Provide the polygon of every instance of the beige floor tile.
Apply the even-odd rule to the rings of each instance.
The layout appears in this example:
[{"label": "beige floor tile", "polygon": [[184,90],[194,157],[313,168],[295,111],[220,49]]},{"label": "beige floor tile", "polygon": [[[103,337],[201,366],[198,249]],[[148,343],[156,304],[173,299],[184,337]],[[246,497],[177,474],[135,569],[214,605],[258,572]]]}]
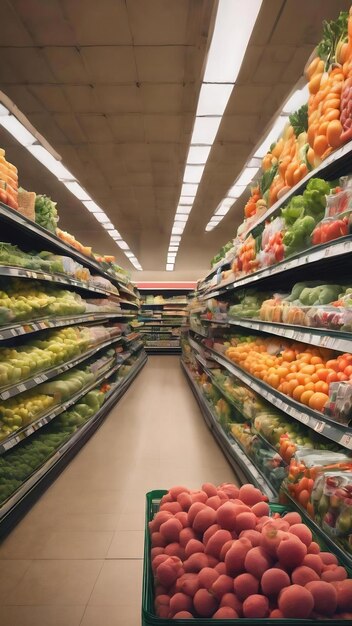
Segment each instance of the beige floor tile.
[{"label": "beige floor tile", "polygon": [[35,559],[44,544],[51,538],[52,534],[51,528],[32,529],[25,518],[6,538],[0,545],[0,559]]},{"label": "beige floor tile", "polygon": [[142,560],[112,560],[105,561],[88,604],[94,606],[111,606],[120,607],[125,605],[134,606],[140,606],[141,600],[142,574]]},{"label": "beige floor tile", "polygon": [[30,511],[27,517],[28,521],[33,528],[50,528],[54,531],[116,531],[120,514],[89,513],[89,514],[79,513],[56,514],[54,511],[40,514],[39,512],[34,514]]},{"label": "beige floor tile", "polygon": [[115,533],[107,554],[107,559],[139,559],[143,558],[144,542],[144,534],[143,530],[128,530],[124,531],[118,530]]},{"label": "beige floor tile", "polygon": [[114,536],[114,532],[96,531],[55,531],[50,538],[42,547],[38,554],[37,558],[42,559],[104,559],[108,552],[109,547]]},{"label": "beige floor tile", "polygon": [[116,528],[117,532],[119,530],[123,531],[126,530],[143,530],[145,526],[145,515],[144,511],[134,515],[128,514],[121,514],[117,519]]},{"label": "beige floor tile", "polygon": [[[31,561],[29,560],[2,560],[0,566],[0,605],[6,603],[8,595],[11,591],[20,585],[20,582],[30,565]],[[0,615],[2,611],[0,608]]]},{"label": "beige floor tile", "polygon": [[104,562],[100,560],[38,560],[32,562],[21,581],[20,588],[13,591],[8,595],[7,605],[37,605],[60,606],[83,605],[87,603]]},{"label": "beige floor tile", "polygon": [[86,606],[62,606],[58,611],[57,607],[49,606],[6,606],[1,608],[0,617],[0,626],[79,626]]},{"label": "beige floor tile", "polygon": [[88,606],[85,613],[80,626],[139,626],[141,622],[141,609],[138,602],[133,606],[120,606],[120,608],[99,606],[100,607],[92,606]]}]

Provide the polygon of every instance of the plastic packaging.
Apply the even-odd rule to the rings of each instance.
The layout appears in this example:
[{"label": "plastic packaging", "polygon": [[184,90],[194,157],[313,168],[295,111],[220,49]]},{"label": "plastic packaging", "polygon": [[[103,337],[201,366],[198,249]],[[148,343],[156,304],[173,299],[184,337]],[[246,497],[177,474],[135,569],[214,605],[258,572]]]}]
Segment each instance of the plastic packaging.
[{"label": "plastic packaging", "polygon": [[352,386],[351,381],[341,381],[339,382],[334,382],[329,384],[329,401],[324,409],[324,413],[330,417],[334,421],[345,425],[349,424],[352,418]]},{"label": "plastic packaging", "polygon": [[317,476],[311,493],[312,517],[331,538],[346,551],[352,554],[352,462],[351,466],[344,471],[340,470],[328,471]]}]

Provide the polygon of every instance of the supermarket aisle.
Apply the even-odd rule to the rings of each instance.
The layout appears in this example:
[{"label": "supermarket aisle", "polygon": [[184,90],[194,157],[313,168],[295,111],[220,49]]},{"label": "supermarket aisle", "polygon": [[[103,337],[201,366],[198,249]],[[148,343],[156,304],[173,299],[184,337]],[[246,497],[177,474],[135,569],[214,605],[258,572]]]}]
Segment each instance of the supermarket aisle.
[{"label": "supermarket aisle", "polygon": [[99,430],[0,547],[0,626],[139,626],[140,610],[144,514],[144,495],[146,491],[184,483],[191,487],[198,487],[205,481],[235,481],[234,473],[209,432],[181,370],[177,356],[152,356],[128,392],[115,407]]}]

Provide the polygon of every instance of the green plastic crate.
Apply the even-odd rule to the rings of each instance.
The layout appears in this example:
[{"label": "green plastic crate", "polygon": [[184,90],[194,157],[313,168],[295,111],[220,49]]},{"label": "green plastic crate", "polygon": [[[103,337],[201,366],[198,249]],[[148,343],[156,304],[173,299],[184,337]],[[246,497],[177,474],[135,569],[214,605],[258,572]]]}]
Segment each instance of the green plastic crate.
[{"label": "green plastic crate", "polygon": [[[154,591],[153,576],[150,558],[151,543],[150,538],[148,524],[153,518],[159,507],[160,499],[168,492],[165,490],[155,490],[146,494],[145,541],[144,548],[143,582],[142,593],[142,626],[173,626],[175,623],[181,626],[189,626],[194,623],[195,619],[181,619],[179,620],[158,618],[154,611]],[[303,626],[303,624],[309,624],[317,626],[341,626],[341,623],[349,623],[342,620],[332,620],[272,619],[267,618],[261,619],[249,619],[243,618],[232,620],[226,619],[196,618],[196,623],[202,626],[228,626],[233,623],[239,624],[243,623],[256,626],[264,626],[267,624],[271,626],[297,626]],[[324,541],[324,537],[316,532],[316,526],[310,523],[309,519],[304,519],[305,523],[309,526],[314,538],[323,550],[332,552],[331,546]],[[270,503],[270,508],[273,513],[278,512],[282,514],[296,509],[289,506],[274,503]],[[352,573],[348,567],[349,577],[352,577]]]}]

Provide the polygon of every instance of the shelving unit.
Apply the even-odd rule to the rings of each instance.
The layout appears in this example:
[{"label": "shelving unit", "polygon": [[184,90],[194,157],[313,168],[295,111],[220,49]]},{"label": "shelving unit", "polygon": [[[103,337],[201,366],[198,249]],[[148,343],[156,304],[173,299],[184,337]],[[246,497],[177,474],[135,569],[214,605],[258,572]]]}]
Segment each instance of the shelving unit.
[{"label": "shelving unit", "polygon": [[138,319],[142,325],[138,329],[139,333],[143,336],[145,343],[145,348],[148,353],[157,354],[175,354],[180,353],[181,349],[180,344],[180,338],[181,328],[184,328],[188,318],[186,312],[186,308],[188,304],[187,297],[188,289],[174,288],[173,289],[171,283],[168,288],[163,287],[162,296],[157,288],[141,288],[141,307]]},{"label": "shelving unit", "polygon": [[[47,381],[53,382],[65,372],[88,363],[95,378],[68,397],[53,396],[53,402],[48,409],[34,415],[34,419],[27,424],[23,419],[22,426],[11,429],[0,440],[0,534],[6,533],[26,509],[94,432],[112,407],[124,393],[145,363],[147,358],[139,333],[132,331],[129,323],[136,319],[139,308],[139,292],[129,281],[127,277],[114,273],[108,265],[104,266],[92,257],[85,256],[50,232],[0,202],[0,213],[1,237],[3,241],[15,242],[21,250],[47,251],[73,259],[89,270],[92,277],[88,280],[80,280],[69,275],[23,267],[0,264],[0,276],[5,290],[13,279],[25,281],[44,290],[48,283],[55,294],[55,286],[59,290],[75,291],[83,298],[103,298],[111,301],[111,310],[93,311],[91,303],[87,307],[87,312],[74,315],[32,315],[32,319],[8,322],[0,326],[0,347],[20,347],[29,338],[41,339],[47,329],[58,329],[73,326],[109,325],[120,324],[120,331],[113,330],[108,339],[93,342],[85,351],[58,364],[44,370],[36,369],[25,378],[0,389],[0,399],[6,408],[6,401],[21,399],[21,395],[36,388]],[[49,429],[55,429],[57,422],[66,411],[83,405],[85,396],[109,382],[113,384],[110,391],[105,392],[104,403],[96,413],[72,431],[68,438],[63,430],[65,441],[21,483],[9,497],[3,498],[12,475],[3,471],[5,460],[12,454],[21,455],[23,445],[32,448]],[[114,381],[121,367],[126,365],[130,366],[123,377]],[[94,276],[110,281],[110,288],[103,280],[101,286]],[[19,484],[14,474],[13,484]]]}]

